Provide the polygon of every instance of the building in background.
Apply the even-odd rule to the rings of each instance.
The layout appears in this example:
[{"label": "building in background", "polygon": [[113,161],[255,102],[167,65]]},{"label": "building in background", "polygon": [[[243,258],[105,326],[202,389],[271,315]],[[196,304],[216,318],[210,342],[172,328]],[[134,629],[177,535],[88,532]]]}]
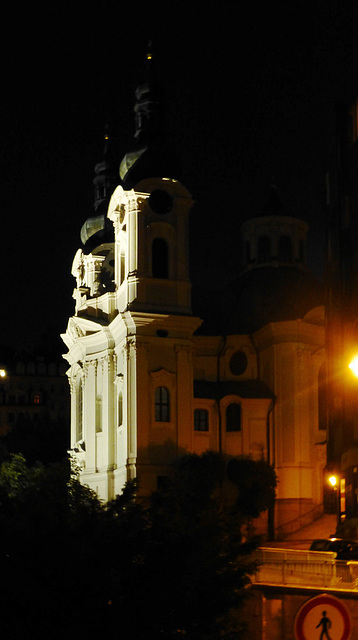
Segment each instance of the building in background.
[{"label": "building in background", "polygon": [[70,411],[70,397],[66,372],[66,365],[61,357],[61,352],[55,353],[51,348],[51,352],[41,349],[37,352],[29,353],[1,347],[0,384],[0,429],[1,445],[10,453],[22,453],[30,464],[37,461],[46,462],[55,462],[64,458],[69,444],[68,434]]},{"label": "building in background", "polygon": [[[281,204],[275,187],[271,188],[266,209],[242,225],[245,261],[241,276],[218,292],[192,289],[189,271],[189,215],[193,200],[186,188],[178,181],[174,155],[163,132],[160,102],[154,83],[148,81],[137,88],[135,110],[136,126],[133,144],[121,162],[113,163],[107,131],[104,159],[95,170],[95,211],[81,228],[82,245],[73,261],[75,311],[64,335],[71,393],[71,447],[81,468],[81,480],[107,501],[119,493],[127,480],[137,476],[141,495],[148,495],[168,473],[177,456],[186,452],[219,451],[229,457],[243,454],[268,460],[278,474],[277,504],[268,526],[271,532],[297,529],[322,514],[324,473],[326,462],[326,434],[324,374],[325,348],[324,289],[306,267],[306,223],[290,216]],[[218,232],[223,232],[218,211]],[[119,168],[116,189],[113,181]]]}]

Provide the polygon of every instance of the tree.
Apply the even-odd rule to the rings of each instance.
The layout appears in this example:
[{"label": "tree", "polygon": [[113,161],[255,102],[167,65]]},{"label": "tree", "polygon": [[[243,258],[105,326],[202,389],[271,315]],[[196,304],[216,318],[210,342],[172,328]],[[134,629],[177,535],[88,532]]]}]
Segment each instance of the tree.
[{"label": "tree", "polygon": [[277,478],[274,468],[263,459],[259,460],[254,460],[247,456],[241,456],[230,459],[227,465],[227,473],[228,479],[237,487],[237,493],[235,505],[246,521],[248,535],[252,535],[252,525],[253,519],[258,518],[260,514],[274,506],[275,496],[275,489],[277,485]]},{"label": "tree", "polygon": [[68,634],[107,639],[119,634],[142,640],[152,637],[167,639],[176,637],[194,640],[238,638],[241,626],[237,611],[245,596],[250,574],[254,569],[251,552],[257,541],[245,542],[240,534],[245,516],[243,507],[227,506],[222,498],[222,487],[225,476],[225,462],[218,454],[209,452],[202,455],[187,455],[180,458],[164,485],[145,504],[136,498],[137,487],[134,481],[127,484],[121,495],[106,505],[100,502],[95,493],[81,484],[67,464],[37,465],[28,466],[22,455],[14,455],[0,466],[0,530],[3,536],[0,551],[2,626],[3,637],[21,638],[34,632],[38,640],[47,639],[60,640]]}]

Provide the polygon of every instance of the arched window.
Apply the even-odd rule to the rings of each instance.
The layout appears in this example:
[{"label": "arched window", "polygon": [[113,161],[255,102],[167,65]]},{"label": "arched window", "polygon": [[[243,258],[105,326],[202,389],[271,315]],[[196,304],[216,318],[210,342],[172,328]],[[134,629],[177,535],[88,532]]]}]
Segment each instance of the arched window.
[{"label": "arched window", "polygon": [[270,262],[271,252],[270,240],[267,235],[263,235],[258,238],[258,262],[261,263]]},{"label": "arched window", "polygon": [[245,246],[246,264],[250,264],[251,262],[251,246],[249,242],[247,242],[246,241]]},{"label": "arched window", "polygon": [[123,399],[122,392],[119,392],[118,399],[118,418],[117,425],[118,427],[122,426],[123,422]]},{"label": "arched window", "polygon": [[229,432],[241,431],[241,405],[237,403],[232,403],[227,406],[226,411],[226,431]]},{"label": "arched window", "polygon": [[97,395],[96,402],[96,431],[97,433],[102,432],[102,397],[99,395]]},{"label": "arched window", "polygon": [[160,238],[154,238],[152,245],[152,277],[157,278],[167,279],[169,275],[169,252],[167,243],[164,239]]},{"label": "arched window", "polygon": [[194,412],[194,430],[197,431],[202,431],[207,432],[209,429],[209,415],[208,410],[204,409],[195,409]]},{"label": "arched window", "polygon": [[291,262],[292,260],[292,242],[290,237],[286,235],[284,235],[279,238],[279,258],[280,262]]},{"label": "arched window", "polygon": [[165,387],[157,387],[155,391],[155,422],[170,422],[170,395],[168,389]]}]

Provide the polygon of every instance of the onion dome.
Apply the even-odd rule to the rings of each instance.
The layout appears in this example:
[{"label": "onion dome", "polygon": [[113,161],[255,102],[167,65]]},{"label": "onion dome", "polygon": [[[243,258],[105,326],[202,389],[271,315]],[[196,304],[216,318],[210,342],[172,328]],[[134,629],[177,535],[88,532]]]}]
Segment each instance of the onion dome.
[{"label": "onion dome", "polygon": [[101,161],[95,165],[95,176],[93,181],[94,189],[94,214],[87,219],[83,225],[81,231],[81,240],[84,247],[84,252],[88,253],[92,252],[94,248],[104,243],[109,243],[114,241],[113,223],[107,218],[107,211],[110,198],[115,188],[118,184],[118,162],[116,161],[108,125],[105,127],[103,156]]},{"label": "onion dome", "polygon": [[129,149],[121,161],[119,172],[123,188],[127,190],[132,188],[143,179],[157,177],[178,178],[178,161],[165,135],[165,123],[163,103],[163,92],[154,78],[153,55],[149,44],[147,55],[146,80],[138,86],[135,92],[136,101],[134,106],[135,120],[135,133]]}]

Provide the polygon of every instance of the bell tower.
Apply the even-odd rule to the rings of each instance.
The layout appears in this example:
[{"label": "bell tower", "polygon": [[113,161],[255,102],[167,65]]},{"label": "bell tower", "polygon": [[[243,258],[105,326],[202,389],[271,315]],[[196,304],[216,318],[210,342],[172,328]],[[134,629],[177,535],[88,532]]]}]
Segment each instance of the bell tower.
[{"label": "bell tower", "polygon": [[148,72],[146,81],[136,89],[135,132],[128,151],[119,165],[120,184],[113,191],[108,204],[108,188],[113,184],[112,164],[107,143],[104,161],[95,167],[95,214],[82,226],[81,236],[83,247],[77,251],[71,272],[76,279],[74,316],[70,318],[64,340],[68,348],[69,375],[71,390],[71,447],[81,471],[81,481],[95,490],[103,500],[108,500],[119,494],[128,479],[138,478],[140,495],[147,495],[157,487],[160,478],[167,474],[177,455],[192,449],[193,381],[193,336],[201,320],[192,316],[189,268],[189,214],[193,201],[189,192],[178,180],[178,169],[173,152],[164,133],[164,124],[159,92]]},{"label": "bell tower", "polygon": [[117,286],[118,310],[122,312],[126,309],[149,312],[191,314],[191,289],[189,277],[188,238],[188,216],[193,202],[189,193],[176,179],[164,178],[148,178],[139,182],[134,189],[126,191],[120,186],[115,191],[109,204],[108,217],[113,223],[115,231],[115,281]]}]

